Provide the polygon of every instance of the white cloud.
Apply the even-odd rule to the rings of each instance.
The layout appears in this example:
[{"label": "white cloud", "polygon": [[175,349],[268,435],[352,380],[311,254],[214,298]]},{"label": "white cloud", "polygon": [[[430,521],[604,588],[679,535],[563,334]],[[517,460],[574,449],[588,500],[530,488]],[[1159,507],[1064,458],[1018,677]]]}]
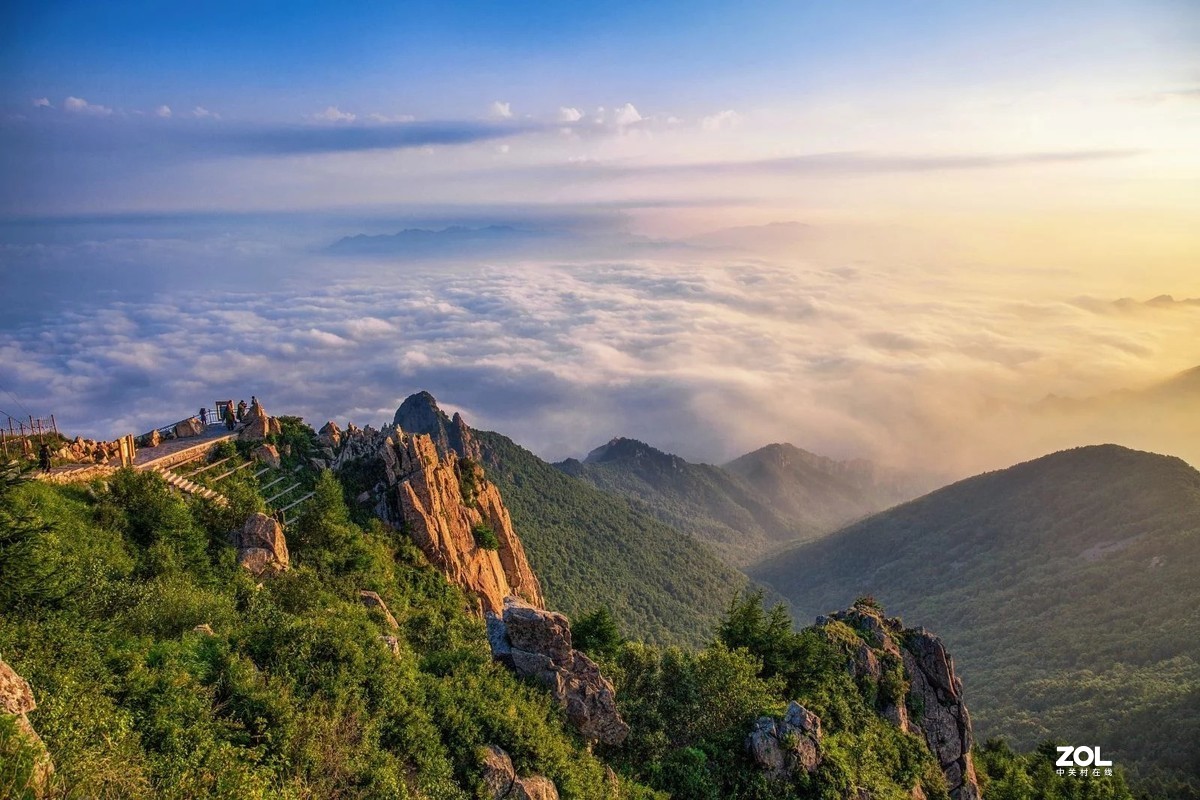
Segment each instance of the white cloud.
[{"label": "white cloud", "polygon": [[632,103],[627,103],[614,110],[614,120],[617,125],[622,127],[634,124],[644,119]]},{"label": "white cloud", "polygon": [[169,106],[164,104],[159,106],[154,112],[156,116],[163,118],[170,118],[172,115],[172,111]]},{"label": "white cloud", "polygon": [[35,107],[40,107],[51,108],[53,107],[48,98],[42,97],[43,98],[38,98],[32,101],[32,105]]},{"label": "white cloud", "polygon": [[580,121],[583,116],[582,112],[575,108],[571,107],[560,107],[557,121],[565,123],[572,123]]},{"label": "white cloud", "polygon": [[728,128],[736,127],[742,123],[742,116],[733,110],[724,110],[714,114],[703,118],[701,124],[703,129],[707,131],[716,131]]},{"label": "white cloud", "polygon": [[220,119],[220,114],[213,112],[202,106],[197,106],[192,110],[191,115],[195,118],[205,118]]},{"label": "white cloud", "polygon": [[308,116],[308,119],[315,121],[340,122],[353,122],[358,116],[351,112],[343,112],[336,106],[330,105],[324,111],[314,114]]},{"label": "white cloud", "polygon": [[[94,300],[45,317],[41,324],[0,325],[0,360],[17,395],[39,397],[71,433],[117,435],[177,419],[205,398],[257,394],[272,413],[297,413],[318,424],[329,418],[379,425],[392,415],[361,410],[395,408],[406,393],[427,388],[446,404],[468,409],[468,422],[506,433],[545,456],[580,455],[615,434],[631,435],[694,459],[721,460],[775,440],[842,457],[862,455],[898,464],[939,464],[959,473],[1003,465],[1073,444],[1111,440],[1122,430],[1100,424],[1046,427],[1024,417],[1019,406],[1047,394],[1086,396],[1109,384],[1132,386],[1155,353],[1183,352],[1200,332],[1200,305],[1186,301],[1138,303],[1136,313],[1113,312],[1113,301],[1074,302],[1032,279],[1005,296],[970,272],[898,261],[823,255],[780,242],[779,255],[743,258],[737,248],[707,257],[699,249],[677,260],[664,254],[625,263],[607,255],[599,262],[559,259],[487,266],[476,261],[364,272],[285,254],[233,263],[238,279],[105,306]],[[1193,413],[1189,426],[1164,435],[1162,418],[1116,441],[1196,457],[1200,433]],[[61,256],[95,270],[96,243]],[[158,269],[180,259],[157,245],[143,256]],[[223,250],[205,251],[197,263],[229,264]],[[275,276],[322,275],[286,288]],[[771,237],[769,229],[743,231],[748,241]],[[121,240],[122,272],[134,249]]]},{"label": "white cloud", "polygon": [[71,96],[66,98],[63,105],[64,110],[69,112],[97,116],[107,116],[113,113],[112,109],[102,105],[92,104],[81,98]]},{"label": "white cloud", "polygon": [[407,123],[415,121],[415,116],[406,114],[396,115],[386,115],[378,113],[372,113],[367,116],[368,120],[378,123]]},{"label": "white cloud", "polygon": [[501,154],[508,154],[510,151],[510,145],[506,144],[501,144],[496,147],[496,151]]},{"label": "white cloud", "polygon": [[502,119],[508,119],[513,117],[513,113],[511,107],[511,103],[507,102],[502,102],[497,100],[492,103],[489,109],[490,116]]}]

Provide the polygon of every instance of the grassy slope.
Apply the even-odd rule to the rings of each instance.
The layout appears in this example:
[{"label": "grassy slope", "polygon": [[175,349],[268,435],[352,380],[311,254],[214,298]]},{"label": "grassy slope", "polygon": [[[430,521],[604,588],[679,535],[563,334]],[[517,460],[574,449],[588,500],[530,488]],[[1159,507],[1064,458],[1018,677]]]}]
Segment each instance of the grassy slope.
[{"label": "grassy slope", "polygon": [[632,508],[628,502],[568,476],[500,434],[476,430],[475,435],[483,450],[489,477],[498,484],[550,605],[571,614],[584,613],[606,604],[629,635],[648,642],[699,645],[711,639],[713,627],[733,596],[748,582],[744,575],[723,564],[706,546],[674,530],[647,513]]},{"label": "grassy slope", "polygon": [[[336,482],[313,503],[318,510],[289,531],[293,570],[260,583],[235,564],[219,513],[201,504],[186,506],[153,475],[125,475],[114,480],[115,493],[32,483],[5,490],[0,497],[0,572],[7,598],[0,610],[0,654],[34,686],[38,708],[29,716],[53,755],[63,797],[184,798],[470,798],[479,790],[478,747],[498,743],[512,754],[520,770],[550,775],[565,797],[586,798],[613,796],[603,766],[571,731],[545,692],[523,684],[491,660],[482,624],[465,613],[466,601],[403,537],[380,528],[364,531],[349,523]],[[359,588],[379,591],[400,623],[398,658],[382,643],[383,619],[357,601]],[[13,518],[24,513],[53,524],[53,531],[12,544]],[[192,631],[199,623],[211,624],[215,636]]]},{"label": "grassy slope", "polygon": [[749,571],[787,596],[801,619],[845,605],[857,595],[869,593],[939,632],[953,647],[980,736],[1005,734],[1024,746],[1053,734],[1078,744],[1098,745],[1143,775],[1174,779],[1200,775],[1200,474],[1179,459],[1106,446],[1067,451],[955,484],[761,564]]}]

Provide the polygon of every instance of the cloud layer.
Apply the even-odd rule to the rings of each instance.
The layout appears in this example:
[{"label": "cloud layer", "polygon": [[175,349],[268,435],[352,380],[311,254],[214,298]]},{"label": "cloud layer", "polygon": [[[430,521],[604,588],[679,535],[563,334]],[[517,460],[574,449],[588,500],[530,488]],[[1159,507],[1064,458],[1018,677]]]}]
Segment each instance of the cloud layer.
[{"label": "cloud layer", "polygon": [[[1127,444],[1170,448],[1171,437],[1147,438],[1090,416],[1086,426],[1038,423],[1028,406],[1049,393],[1081,396],[1151,381],[1166,354],[1185,355],[1186,342],[1200,339],[1200,308],[1188,301],[1124,304],[1110,300],[1054,296],[1035,279],[1010,296],[936,265],[903,268],[802,258],[784,260],[702,252],[633,261],[472,263],[426,267],[404,262],[353,263],[263,251],[248,256],[289,267],[255,284],[177,276],[137,299],[129,292],[0,329],[0,384],[72,430],[111,436],[169,422],[219,398],[258,395],[272,411],[302,414],[318,426],[326,419],[381,424],[408,393],[426,388],[477,425],[501,430],[549,458],[578,455],[614,435],[632,435],[692,458],[720,460],[781,439],[837,457],[864,456],[955,476],[1066,446],[1125,436]],[[215,243],[197,263],[219,260],[247,258],[245,243]],[[194,244],[161,242],[149,251],[159,262]],[[113,247],[130,253],[129,241]]]}]

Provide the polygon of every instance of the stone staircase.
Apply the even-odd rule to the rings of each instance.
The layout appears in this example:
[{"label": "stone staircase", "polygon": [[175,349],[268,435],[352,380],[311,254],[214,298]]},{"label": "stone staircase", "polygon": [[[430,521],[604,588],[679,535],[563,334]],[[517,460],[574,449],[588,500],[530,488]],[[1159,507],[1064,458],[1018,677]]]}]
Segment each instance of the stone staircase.
[{"label": "stone staircase", "polygon": [[162,476],[166,483],[173,488],[185,493],[194,495],[211,500],[216,504],[223,507],[228,505],[228,501],[225,496],[215,491],[166,468],[158,467],[150,470]]}]

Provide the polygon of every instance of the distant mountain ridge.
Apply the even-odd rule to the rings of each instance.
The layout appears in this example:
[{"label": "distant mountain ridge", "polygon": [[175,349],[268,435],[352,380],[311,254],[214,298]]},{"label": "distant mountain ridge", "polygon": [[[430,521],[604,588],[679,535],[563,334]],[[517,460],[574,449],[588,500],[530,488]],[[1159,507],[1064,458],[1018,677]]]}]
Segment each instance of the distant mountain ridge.
[{"label": "distant mountain ridge", "polygon": [[841,462],[804,451],[791,445],[770,445],[724,466],[691,463],[677,455],[666,453],[638,440],[618,437],[592,450],[584,460],[568,459],[554,466],[603,490],[627,497],[673,527],[709,544],[731,564],[744,565],[785,544],[814,538],[916,494],[878,481],[875,468],[866,461]]},{"label": "distant mountain ridge", "polygon": [[687,244],[656,240],[619,230],[600,231],[574,230],[569,226],[558,228],[542,228],[503,224],[492,224],[478,227],[455,225],[443,228],[408,228],[389,234],[357,234],[342,237],[329,245],[325,252],[341,256],[384,256],[434,259],[472,255],[494,257],[562,255],[599,256],[622,252],[636,252],[669,248],[687,248]]},{"label": "distant mountain ridge", "polygon": [[[1144,779],[1159,781],[1167,796],[1194,796],[1200,785],[1171,784],[1196,775],[1200,759],[1200,473],[1179,459],[1106,444],[1064,451],[957,483],[775,556],[747,570],[791,600],[798,620],[841,607],[846,599],[868,594],[923,621],[954,642],[980,737],[1001,734],[1026,745],[1053,734],[1101,746]],[[1182,743],[1174,750],[1161,748],[1168,741]]]}]

